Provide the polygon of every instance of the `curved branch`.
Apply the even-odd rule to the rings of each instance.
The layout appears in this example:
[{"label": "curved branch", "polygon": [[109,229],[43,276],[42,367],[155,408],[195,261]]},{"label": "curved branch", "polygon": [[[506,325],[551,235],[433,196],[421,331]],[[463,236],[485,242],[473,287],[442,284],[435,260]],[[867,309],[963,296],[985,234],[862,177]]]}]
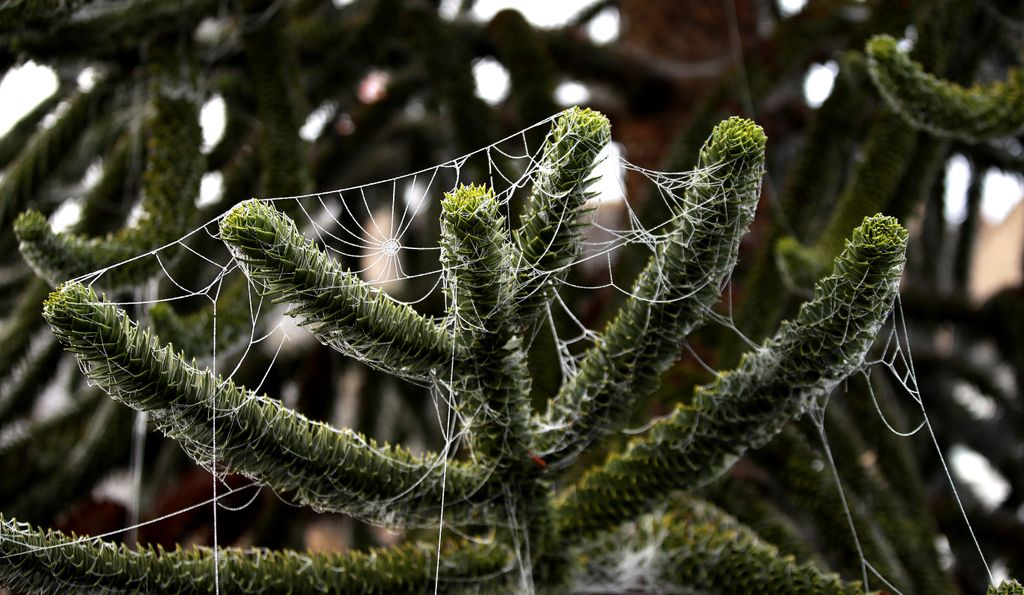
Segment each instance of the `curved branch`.
[{"label": "curved branch", "polygon": [[519,324],[524,328],[530,327],[540,318],[567,275],[569,267],[581,253],[583,237],[580,229],[585,225],[586,201],[595,194],[587,190],[596,179],[593,175],[596,157],[610,141],[610,123],[604,115],[588,109],[572,108],[562,113],[552,125],[544,146],[531,193],[519,227],[514,233],[514,240],[521,253],[521,262],[517,263],[518,275],[517,299]]},{"label": "curved branch", "polygon": [[766,138],[761,128],[748,119],[732,118],[718,125],[701,151],[698,176],[681,201],[673,206],[674,216],[666,234],[631,291],[631,297],[584,356],[577,375],[568,382],[550,404],[547,414],[539,421],[540,447],[546,458],[556,460],[574,455],[598,436],[615,428],[623,420],[635,396],[649,394],[658,387],[659,377],[678,357],[684,338],[702,322],[720,295],[721,287],[735,265],[740,239],[752,220],[759,195]]},{"label": "curved branch", "polygon": [[118,288],[133,284],[162,270],[155,257],[133,258],[137,255],[170,243],[184,233],[195,209],[204,160],[200,150],[202,141],[196,98],[182,93],[175,80],[167,80],[162,68],[154,67],[153,88],[156,94],[153,104],[155,114],[151,123],[141,206],[144,214],[139,223],[102,238],[96,238],[75,234],[54,232],[42,214],[31,210],[21,214],[14,225],[22,254],[36,272],[54,286],[62,281],[123,263],[106,271],[99,280],[105,287]]},{"label": "curved branch", "polygon": [[393,374],[417,380],[428,380],[433,370],[450,365],[454,347],[449,333],[431,320],[360,279],[357,274],[343,270],[339,263],[300,234],[293,220],[268,203],[250,199],[230,211],[220,224],[221,237],[250,279],[280,301],[294,304],[288,314],[300,319],[321,343]]},{"label": "curved branch", "polygon": [[182,356],[128,319],[126,314],[79,283],[68,283],[57,289],[44,304],[44,316],[65,348],[76,354],[86,375],[115,399],[137,410],[147,411],[165,435],[177,439],[189,455],[202,464],[210,465],[215,453],[218,463],[267,485],[286,498],[318,510],[337,511],[384,523],[414,519],[418,511],[436,512],[442,500],[453,504],[470,498],[485,481],[487,472],[468,464],[449,461],[443,471],[441,455],[416,456],[398,446],[380,445],[351,430],[339,430],[309,419],[264,396],[257,395],[210,371],[189,365]]},{"label": "curved branch", "polygon": [[923,68],[898,49],[896,40],[890,36],[876,36],[867,45],[871,75],[882,96],[892,108],[915,127],[940,135],[975,142],[993,138],[1012,136],[1024,131],[1024,71],[1015,68],[1009,71],[1007,80],[966,88],[926,73]]},{"label": "curved branch", "polygon": [[904,264],[907,233],[892,217],[877,216],[864,220],[835,262],[834,272],[817,283],[814,300],[803,305],[794,321],[784,323],[778,333],[759,350],[744,356],[736,370],[721,374],[714,383],[697,388],[692,405],[679,405],[673,413],[654,424],[648,434],[632,441],[623,453],[612,455],[603,465],[588,472],[558,503],[559,527],[565,540],[575,541],[603,527],[619,523],[651,508],[671,490],[700,488],[726,471],[749,448],[756,448],[771,439],[787,421],[821,405],[833,387],[862,366],[869,347],[892,308]]}]

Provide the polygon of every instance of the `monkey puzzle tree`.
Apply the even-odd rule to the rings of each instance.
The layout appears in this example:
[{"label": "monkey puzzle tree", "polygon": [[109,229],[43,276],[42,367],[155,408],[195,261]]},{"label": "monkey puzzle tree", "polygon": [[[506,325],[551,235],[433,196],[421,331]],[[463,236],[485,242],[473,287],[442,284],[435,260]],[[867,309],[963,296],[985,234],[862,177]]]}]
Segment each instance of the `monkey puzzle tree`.
[{"label": "monkey puzzle tree", "polygon": [[[733,522],[712,506],[674,491],[699,488],[721,475],[747,448],[765,443],[791,418],[823,404],[832,388],[860,366],[895,297],[904,260],[906,233],[892,218],[871,217],[860,226],[796,319],[731,372],[696,390],[692,405],[682,406],[570,487],[555,491],[550,483],[571,458],[620,425],[632,399],[654,390],[659,377],[678,356],[682,339],[704,319],[735,262],[740,236],[750,223],[759,193],[765,140],[759,126],[734,118],[718,126],[700,154],[707,179],[695,179],[678,206],[680,215],[635,284],[634,293],[607,326],[543,414],[531,422],[523,329],[532,328],[536,301],[552,299],[564,263],[577,257],[582,239],[578,229],[595,154],[609,137],[607,120],[594,112],[571,110],[557,120],[545,147],[540,177],[520,227],[510,235],[492,191],[483,186],[460,186],[442,201],[441,231],[449,323],[441,326],[346,271],[299,233],[294,223],[271,205],[255,201],[240,203],[220,221],[220,236],[259,289],[293,304],[293,311],[320,341],[400,375],[448,384],[467,420],[470,457],[438,464],[439,455],[416,455],[307,418],[193,364],[80,282],[63,283],[47,300],[43,313],[64,347],[76,354],[87,376],[114,399],[149,414],[164,433],[177,439],[198,462],[226,467],[273,488],[276,493],[299,504],[400,524],[443,506],[448,525],[506,526],[519,540],[499,534],[489,543],[454,543],[437,550],[414,546],[367,558],[234,549],[191,552],[129,551],[38,532],[10,521],[3,524],[4,580],[14,588],[51,589],[67,584],[100,588],[175,591],[266,588],[376,591],[419,590],[430,584],[435,568],[445,568],[437,578],[488,580],[515,559],[534,558],[536,579],[555,580],[579,566],[593,537],[676,499],[671,517],[660,518],[684,543],[720,550],[691,532],[688,514],[710,525]],[[744,590],[767,583],[781,593],[801,586],[818,591],[857,592],[859,587],[773,554],[770,546],[751,535],[742,541],[725,537],[726,552],[674,569],[681,586]],[[209,461],[206,444],[216,445]]]},{"label": "monkey puzzle tree", "polygon": [[[979,592],[1000,575],[1020,575],[1024,548],[1015,509],[1024,499],[1019,446],[1020,296],[1014,289],[979,304],[966,299],[983,171],[1019,171],[1020,84],[1012,32],[1020,9],[1001,3],[819,1],[785,17],[773,3],[598,2],[555,31],[534,27],[514,10],[483,23],[435,2],[16,2],[0,7],[4,67],[29,59],[55,67],[58,89],[0,139],[0,302],[12,311],[0,327],[0,586],[23,591]],[[609,118],[574,107],[552,119],[546,136],[531,123],[557,110],[554,91],[563,78],[583,80],[614,124],[629,163],[621,230],[603,220],[595,170],[612,135]],[[969,490],[951,494],[942,455],[964,443],[993,463],[1011,488],[992,509]],[[955,152],[976,164],[967,217],[953,239],[942,219],[941,165]],[[809,111],[795,92],[809,63],[834,58],[835,87],[821,108]],[[509,71],[509,97],[493,106],[473,92],[475,59],[496,59]],[[128,467],[129,515],[88,495],[109,471]],[[581,29],[603,11],[619,11],[627,32],[618,44],[586,41]],[[198,127],[200,105],[226,104],[224,134],[211,147]],[[370,181],[421,170],[441,181],[372,195]],[[284,303],[298,330],[276,351],[265,347]],[[978,417],[957,392],[964,384],[993,402],[995,414]],[[196,201],[201,181],[217,175],[223,191],[213,201]],[[366,255],[402,270],[373,278]],[[884,325],[899,290],[908,243],[905,283],[891,328]],[[307,194],[316,188],[367,188],[367,193]],[[924,417],[914,440],[896,436]],[[488,145],[505,133],[522,146]],[[654,173],[648,151],[670,165]],[[1013,580],[990,590],[1019,592]]]}]

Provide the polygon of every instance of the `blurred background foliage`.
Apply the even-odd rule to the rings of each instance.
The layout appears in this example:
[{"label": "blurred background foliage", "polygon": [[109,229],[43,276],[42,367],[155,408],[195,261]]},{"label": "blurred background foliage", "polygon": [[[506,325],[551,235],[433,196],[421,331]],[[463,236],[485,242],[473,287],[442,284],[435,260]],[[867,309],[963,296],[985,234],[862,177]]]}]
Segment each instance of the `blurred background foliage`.
[{"label": "blurred background foliage", "polygon": [[[997,577],[1024,575],[1024,411],[1020,397],[1024,381],[1024,210],[1019,206],[1024,152],[1020,137],[968,143],[916,130],[885,104],[869,80],[863,48],[872,34],[887,33],[902,40],[927,71],[962,84],[1004,79],[1024,50],[1024,9],[1009,0],[788,0],[523,2],[519,11],[485,0],[277,0],[25,0],[0,3],[1,100],[29,105],[0,140],[0,511],[8,516],[77,533],[98,534],[185,508],[210,496],[211,476],[187,460],[177,444],[147,430],[144,420],[89,388],[39,316],[54,275],[37,276],[46,254],[75,254],[50,268],[79,274],[171,241],[248,197],[282,196],[349,186],[414,171],[475,150],[573,104],[586,104],[610,116],[616,150],[637,166],[686,171],[715,123],[734,113],[753,117],[768,133],[768,169],[761,205],[721,311],[752,339],[760,341],[805,298],[816,273],[804,247],[831,257],[862,216],[879,211],[899,217],[913,232],[902,301],[922,396],[979,541]],[[889,429],[913,430],[922,414],[892,375],[877,367],[834,394],[824,423],[865,557],[903,593],[982,592],[989,581],[928,433],[902,438]],[[855,579],[862,564],[816,428],[805,420],[747,456],[704,494],[782,550]],[[309,416],[421,449],[442,443],[434,413],[420,387],[397,381],[312,341],[294,340],[280,354],[261,387]],[[396,541],[401,537],[342,518],[284,505],[267,491],[255,502],[219,518],[219,543],[334,550]],[[209,314],[199,303],[136,307],[132,317],[152,321],[166,338],[200,355],[209,351]],[[212,542],[210,508],[203,506],[123,536],[125,540],[167,545]],[[667,375],[659,392],[637,406],[637,421],[666,411],[711,376],[695,357],[686,357]],[[746,346],[724,325],[712,325],[689,339],[692,351],[716,370],[731,367]],[[151,299],[172,290],[161,271],[136,270],[122,282],[119,299]],[[617,293],[567,291],[592,328],[622,299]],[[625,173],[624,187],[642,222],[665,217],[637,175]],[[559,378],[544,353],[532,353],[533,390],[539,404],[555,390]],[[257,385],[275,353],[261,348],[250,354],[235,379]],[[637,273],[645,255],[622,250],[617,278]],[[605,201],[599,218],[623,222],[624,201]],[[608,271],[583,267],[574,273],[599,283]],[[152,126],[152,113],[167,113],[173,127]],[[231,312],[221,312],[222,330],[231,331]]]}]

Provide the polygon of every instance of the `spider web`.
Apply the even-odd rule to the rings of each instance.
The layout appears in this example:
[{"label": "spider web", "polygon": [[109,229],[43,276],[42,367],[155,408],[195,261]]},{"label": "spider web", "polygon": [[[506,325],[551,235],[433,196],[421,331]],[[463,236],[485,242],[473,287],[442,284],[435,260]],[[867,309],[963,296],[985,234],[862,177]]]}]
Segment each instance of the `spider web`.
[{"label": "spider web", "polygon": [[[441,197],[463,184],[485,182],[495,193],[509,238],[516,229],[526,198],[543,170],[544,132],[560,113],[477,151],[417,172],[347,188],[295,196],[260,199],[291,216],[303,235],[365,282],[434,321],[449,334],[471,322],[459,318],[454,302],[459,297],[446,289],[454,271],[444,265],[438,241]],[[601,178],[589,203],[582,253],[562,270],[532,270],[533,275],[566,277],[540,322],[524,340],[530,348],[546,342],[561,382],[575,375],[581,356],[594,344],[601,321],[586,304],[630,297],[664,304],[673,300],[633,295],[632,276],[616,273],[625,253],[643,261],[674,235],[678,218],[695,216],[678,206],[687,190],[697,184],[717,184],[714,167],[701,166],[685,173],[657,172],[637,166],[607,148],[598,157]],[[258,394],[280,357],[311,342],[311,333],[285,314],[286,307],[261,296],[266,288],[248,278],[244,267],[219,238],[219,226],[226,212],[169,244],[77,280],[102,287],[104,274],[131,261],[150,259],[161,273],[127,299],[114,302],[145,326],[151,306],[164,302],[182,313],[209,308],[212,312],[210,334],[191,355],[227,380],[244,376],[248,388]],[[226,485],[223,446],[216,443],[216,423],[232,412],[213,402],[210,415],[214,439],[209,443],[180,440],[186,453],[215,477],[210,500],[143,523],[134,517],[129,527],[82,541],[119,534],[204,506],[212,506],[215,583],[219,592],[218,509],[242,509],[254,503],[264,488],[255,484],[232,488]],[[455,352],[447,375],[411,375],[401,380],[425,388],[441,443],[430,471],[447,475],[449,461],[466,454],[467,429],[481,412],[468,410],[460,401],[454,376]],[[349,502],[360,517],[385,527],[437,528],[436,588],[446,575],[441,546],[445,530],[476,540],[493,539],[462,531],[461,519],[445,518],[450,502],[423,509],[402,508],[403,500],[414,498],[416,488],[397,499]],[[880,358],[865,365],[891,369],[925,416],[917,430],[930,427],[909,356],[909,341],[895,322]],[[648,577],[658,566],[650,561],[651,549],[638,543],[658,544],[658,532],[640,520],[633,530],[648,536],[628,543],[633,572],[615,582],[604,576],[589,576],[583,582],[633,588],[661,584]],[[529,536],[509,494],[505,497],[509,517],[491,524],[505,524],[513,537],[517,559],[514,569],[524,591],[532,591]],[[682,213],[655,220],[627,193],[627,177],[666,213]],[[327,341],[328,346],[373,368],[386,369],[381,362],[361,357],[361,346]],[[140,419],[134,434],[134,485],[141,486],[142,468]],[[867,586],[876,579],[898,592],[861,553],[862,579]],[[732,322],[729,308],[726,314],[707,311],[709,321],[725,326],[757,349]],[[843,488],[824,434],[823,409],[810,412],[819,426],[840,493]],[[257,395],[284,417],[293,414],[283,400]],[[326,481],[323,489],[345,494],[346,486]],[[233,508],[225,499],[240,495],[247,500]],[[389,453],[366,441],[363,446],[387,457]],[[523,262],[506,262],[510,270],[523,268]],[[224,313],[240,310],[242,323]],[[232,293],[232,283],[246,290]],[[728,276],[720,290],[728,292]],[[716,372],[690,352],[711,373]]]}]

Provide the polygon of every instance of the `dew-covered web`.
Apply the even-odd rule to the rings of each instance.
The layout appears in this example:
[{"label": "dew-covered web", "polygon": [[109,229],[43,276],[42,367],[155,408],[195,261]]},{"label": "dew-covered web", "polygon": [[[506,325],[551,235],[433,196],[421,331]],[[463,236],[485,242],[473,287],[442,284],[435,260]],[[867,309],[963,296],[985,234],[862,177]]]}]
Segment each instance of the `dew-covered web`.
[{"label": "dew-covered web", "polygon": [[[369,287],[415,309],[449,334],[468,322],[459,318],[454,303],[459,298],[449,282],[459,264],[445,266],[439,243],[441,198],[463,184],[485,184],[493,190],[511,243],[538,175],[562,163],[542,163],[544,145],[556,115],[475,152],[417,172],[357,186],[299,196],[259,199],[291,218],[301,234]],[[220,240],[220,225],[230,209],[174,242],[75,280],[102,290],[106,273],[132,262],[149,261],[157,276],[129,296],[105,295],[142,327],[154,326],[156,308],[171,309],[185,321],[180,336],[159,337],[225,380],[238,380],[242,370],[252,398],[269,403],[280,416],[296,415],[275,395],[263,395],[260,388],[282,353],[309,341],[310,332],[287,313],[288,305],[274,303],[263,284],[248,277],[244,262]],[[582,306],[588,301],[615,301],[632,294],[632,275],[619,275],[616,264],[627,249],[642,263],[675,233],[678,215],[651,221],[627,195],[626,175],[632,176],[636,191],[666,207],[677,207],[694,179],[715,180],[713,168],[669,174],[633,166],[611,145],[599,153],[584,216],[585,230],[579,254],[562,268],[532,271],[523,259],[512,256],[503,265],[527,278],[539,276],[565,279],[541,320],[523,339],[527,345],[548,341],[563,379],[575,373],[577,361],[594,340],[598,319]],[[451,460],[475,456],[466,447],[468,425],[477,412],[462,407],[456,390],[458,363],[453,349],[450,365],[429,372],[397,370],[385,364],[387,351],[327,334],[318,337],[334,350],[427,389],[433,401],[434,418],[443,440],[430,471],[446,474]],[[349,501],[345,507],[362,519],[386,527],[434,527],[438,529],[437,581],[444,581],[445,564],[440,552],[444,530],[462,534],[460,523],[478,521],[446,517],[451,501],[424,507],[412,506],[418,487],[387,501]],[[215,438],[203,444],[171,431],[188,455],[216,478],[210,500],[178,512],[212,505],[215,574],[219,571],[217,512],[241,492],[244,509],[268,486],[228,487],[224,447],[216,443],[216,425],[232,412],[215,401],[203,404]],[[510,514],[496,524],[508,525],[516,541],[518,571],[529,577],[529,547],[523,519],[517,518],[512,493],[502,498]],[[186,411],[162,411],[147,421],[171,430]],[[133,484],[140,485],[143,476],[140,432],[135,432]],[[134,516],[130,527],[87,540],[129,532],[165,517],[140,521]],[[387,450],[367,439],[361,446],[389,457]],[[346,494],[346,487],[326,481],[323,490]],[[207,326],[190,317],[208,311]],[[351,436],[348,429],[334,430]]]},{"label": "dew-covered web", "polygon": [[[155,308],[170,308],[186,320],[174,337],[160,336],[221,378],[237,380],[282,417],[297,415],[278,395],[260,394],[279,357],[310,342],[312,336],[344,355],[426,389],[432,401],[433,421],[442,441],[426,473],[441,472],[442,502],[423,505],[418,484],[394,498],[370,501],[355,497],[343,483],[325,478],[323,489],[359,518],[384,527],[437,529],[436,585],[446,579],[441,545],[446,530],[473,540],[491,539],[461,529],[480,518],[452,516],[446,478],[452,461],[474,458],[466,432],[475,417],[486,413],[464,407],[457,390],[459,362],[453,347],[448,363],[428,371],[397,369],[387,364],[388,349],[329,333],[313,333],[288,314],[288,306],[265,296],[268,287],[248,275],[244,261],[221,241],[220,226],[230,209],[172,243],[77,280],[102,290],[105,273],[129,262],[149,260],[158,274],[129,298],[115,302],[143,327],[156,322]],[[482,183],[493,189],[512,246],[536,179],[554,165],[543,162],[546,133],[557,114],[489,146],[425,170],[357,186],[299,196],[258,199],[291,218],[302,236],[372,289],[371,295],[384,294],[413,309],[450,335],[472,322],[460,318],[455,305],[460,298],[450,281],[461,263],[445,263],[439,242],[442,197],[463,184]],[[611,145],[600,152],[586,212],[582,248],[566,266],[542,271],[512,254],[503,264],[519,282],[537,277],[563,280],[542,316],[522,340],[530,348],[545,346],[563,382],[575,374],[581,357],[594,344],[603,321],[593,304],[613,306],[626,297],[668,304],[688,296],[634,296],[633,273],[624,273],[623,262],[645,263],[666,242],[690,243],[694,237],[680,237],[681,223],[703,205],[679,206],[696,183],[711,200],[720,199],[723,182],[715,173],[729,163],[676,173],[657,172],[631,164]],[[228,487],[224,445],[216,444],[216,425],[233,412],[215,401],[201,404],[212,426],[214,439],[202,444],[172,431],[190,457],[214,476],[211,499],[174,513],[141,522],[134,516],[129,527],[83,540],[96,540],[132,530],[202,506],[212,506],[215,579],[219,589],[217,510],[247,508],[267,486]],[[515,541],[516,569],[524,587],[531,588],[528,533],[509,493],[503,498],[508,517],[489,523],[507,526]],[[894,328],[881,358],[871,364],[894,370],[926,414],[913,378],[905,337]],[[707,319],[728,328],[757,349],[732,323],[730,306],[723,313],[707,311]],[[163,411],[148,421],[172,430],[186,411]],[[391,458],[387,449],[342,427],[332,431],[360,440],[360,446]],[[142,485],[142,456],[134,455],[134,485]],[[315,496],[288,502],[318,507]],[[567,467],[579,452],[557,463]],[[866,583],[871,561],[863,560]],[[728,296],[728,274],[720,289]],[[533,297],[513,291],[519,301]],[[717,373],[689,350],[701,365]],[[207,311],[209,317],[187,318]]]},{"label": "dew-covered web", "polygon": [[[926,404],[927,397],[920,390],[912,356],[910,335],[900,299],[899,296],[886,330],[879,339],[882,345],[877,359],[867,362],[865,366],[876,366],[886,373],[891,385],[896,385],[898,393],[910,399],[921,413],[915,426],[903,429],[896,428],[883,412],[873,386],[869,383],[872,401],[879,416],[886,428],[897,437],[910,438],[924,431],[937,456],[961,516],[991,584],[997,583],[973,528],[942,447],[930,420]],[[884,581],[877,571],[865,562],[870,571]],[[900,591],[889,585],[896,592]]]},{"label": "dew-covered web", "polygon": [[[925,439],[937,455],[950,492],[956,503],[973,545],[992,584],[996,583],[985,555],[976,536],[942,447],[929,418],[926,395],[922,395],[914,367],[909,330],[900,299],[897,294],[895,306],[882,327],[878,329],[877,338],[868,359],[850,375],[862,378],[872,405],[883,427],[896,438],[906,440]],[[808,414],[818,435],[828,468],[842,504],[841,513],[845,518],[853,544],[858,554],[861,571],[860,579],[867,590],[880,589],[894,593],[903,593],[897,580],[878,569],[878,561],[866,556],[854,517],[855,506],[850,500],[845,481],[840,472],[826,429],[826,410],[832,398],[866,398],[861,394],[846,394],[847,380],[838,385],[825,388],[824,397],[809,408]],[[880,383],[897,398],[909,400],[909,408],[913,411],[908,420],[895,421],[887,415],[879,400]],[[873,456],[881,451],[875,449],[870,436],[864,435]]]}]

